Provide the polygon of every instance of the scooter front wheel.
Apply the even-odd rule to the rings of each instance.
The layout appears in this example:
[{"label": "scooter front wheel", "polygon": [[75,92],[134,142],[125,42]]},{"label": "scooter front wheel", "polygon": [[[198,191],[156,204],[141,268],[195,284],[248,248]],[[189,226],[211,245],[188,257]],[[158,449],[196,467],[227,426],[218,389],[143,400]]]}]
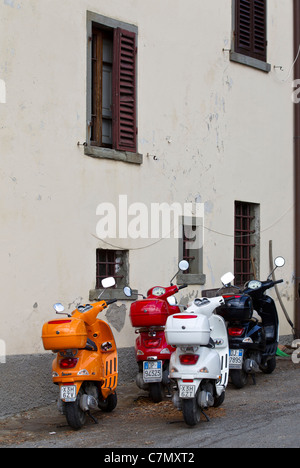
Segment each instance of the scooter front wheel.
[{"label": "scooter front wheel", "polygon": [[248,374],[242,369],[240,370],[231,370],[230,373],[231,380],[234,386],[239,389],[243,388],[247,383],[248,378]]},{"label": "scooter front wheel", "polygon": [[183,399],[182,402],[182,407],[184,419],[185,423],[190,426],[194,426],[198,424],[200,421],[201,414],[201,410],[197,402],[197,401],[196,397],[192,399]]},{"label": "scooter front wheel", "polygon": [[74,429],[74,430],[78,430],[82,428],[86,421],[86,414],[80,407],[80,403],[81,393],[80,391],[75,402],[73,402],[65,403],[65,413],[67,421],[70,427]]},{"label": "scooter front wheel", "polygon": [[99,409],[100,409],[104,412],[108,412],[107,413],[111,412],[116,408],[117,404],[117,394],[115,393],[110,395],[109,395],[106,400],[100,401],[98,405]]},{"label": "scooter front wheel", "polygon": [[269,374],[273,373],[276,368],[276,356],[273,356],[272,358],[267,361],[265,366],[262,366],[260,367],[264,374]]}]

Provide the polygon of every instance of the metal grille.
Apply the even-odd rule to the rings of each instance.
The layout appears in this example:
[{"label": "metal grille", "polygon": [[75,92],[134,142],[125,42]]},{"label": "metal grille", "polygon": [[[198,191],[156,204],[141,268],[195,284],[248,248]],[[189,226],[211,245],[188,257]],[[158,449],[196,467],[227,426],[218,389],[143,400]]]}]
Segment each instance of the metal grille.
[{"label": "metal grille", "polygon": [[104,278],[109,277],[114,277],[116,281],[116,285],[118,285],[119,281],[125,277],[119,274],[120,273],[120,269],[123,265],[122,257],[118,253],[117,251],[110,250],[96,249],[96,289],[102,288],[101,282]]},{"label": "metal grille", "polygon": [[[192,254],[188,244],[192,242],[195,242],[196,238],[196,232],[193,238],[192,236],[195,231],[196,231],[196,227],[194,226],[185,226],[187,225],[183,226],[183,260],[187,260],[190,264],[190,268],[186,271],[183,273],[187,274],[191,272],[191,268],[193,261],[194,263],[195,258]],[[188,232],[189,238],[187,235]]]},{"label": "metal grille", "polygon": [[242,285],[254,277],[252,270],[252,264],[255,260],[252,255],[252,249],[256,246],[253,242],[253,236],[256,230],[252,229],[254,217],[252,213],[251,204],[242,202],[235,202],[235,232],[234,257],[235,283],[238,285]]}]

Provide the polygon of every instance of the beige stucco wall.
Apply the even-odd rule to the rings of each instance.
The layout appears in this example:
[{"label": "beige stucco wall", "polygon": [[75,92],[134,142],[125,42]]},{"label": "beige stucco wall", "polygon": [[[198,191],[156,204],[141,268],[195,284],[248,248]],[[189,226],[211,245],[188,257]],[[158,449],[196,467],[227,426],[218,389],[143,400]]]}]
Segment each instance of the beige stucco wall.
[{"label": "beige stucco wall", "polygon": [[[104,245],[96,237],[97,207],[100,202],[113,202],[117,207],[119,194],[127,194],[129,203],[142,202],[149,206],[151,202],[205,202],[204,272],[207,278],[204,288],[218,287],[220,275],[233,269],[233,225],[234,199],[261,204],[261,275],[264,279],[269,272],[268,243],[272,240],[275,255],[284,255],[288,263],[280,273],[286,283],[280,287],[289,313],[293,315],[293,126],[291,77],[288,72],[294,58],[292,48],[292,3],[288,0],[270,0],[268,18],[269,62],[273,67],[269,74],[230,62],[228,52],[221,50],[230,48],[232,23],[231,0],[198,1],[163,0],[63,0],[6,0],[0,4],[0,146],[1,286],[0,339],[5,341],[8,354],[29,354],[43,351],[40,337],[42,324],[53,316],[52,304],[60,300],[68,306],[80,298],[87,303],[90,289],[95,288],[95,249]],[[141,166],[114,161],[94,159],[84,155],[83,147],[76,144],[86,140],[86,10],[138,26],[138,149],[145,159]],[[153,240],[128,240],[117,240],[117,245],[130,250],[130,285],[142,293],[155,284],[166,284],[175,271],[178,259],[178,240],[165,240],[145,249]],[[132,347],[135,338],[128,315],[123,330],[115,333],[119,347]],[[280,334],[289,334],[290,330],[282,317]],[[194,286],[181,295],[201,293],[201,287]],[[274,65],[283,66],[284,70],[274,69]]]}]

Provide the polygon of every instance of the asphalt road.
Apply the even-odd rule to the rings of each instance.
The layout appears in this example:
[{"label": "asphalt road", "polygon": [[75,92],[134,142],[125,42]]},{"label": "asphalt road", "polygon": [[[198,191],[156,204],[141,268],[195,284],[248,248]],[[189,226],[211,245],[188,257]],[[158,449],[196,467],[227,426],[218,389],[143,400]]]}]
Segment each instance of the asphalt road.
[{"label": "asphalt road", "polygon": [[[146,394],[138,389],[133,383],[118,388],[119,404],[112,414],[105,414],[99,411],[93,414],[98,418],[98,425],[89,419],[82,430],[75,432],[68,427],[64,417],[58,413],[55,402],[46,407],[29,411],[0,421],[0,448],[104,448],[115,457],[117,448],[129,449],[146,448],[152,453],[160,449],[172,449],[178,453],[191,451],[198,448],[296,448],[300,447],[299,429],[300,425],[300,364],[293,364],[290,358],[278,358],[276,371],[271,375],[258,374],[256,387],[251,380],[243,390],[237,390],[230,383],[227,389],[225,401],[221,408],[207,410],[211,422],[206,422],[204,418],[197,427],[190,428],[185,425],[181,412],[174,408],[171,401],[167,400],[155,405],[148,399]],[[152,462],[160,461],[153,455]],[[131,465],[135,465],[133,458]]]}]

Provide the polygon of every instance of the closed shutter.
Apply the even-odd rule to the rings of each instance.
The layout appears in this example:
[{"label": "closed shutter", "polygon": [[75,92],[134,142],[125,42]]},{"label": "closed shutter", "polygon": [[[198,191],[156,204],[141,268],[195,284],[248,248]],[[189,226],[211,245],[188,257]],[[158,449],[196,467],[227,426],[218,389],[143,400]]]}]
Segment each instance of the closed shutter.
[{"label": "closed shutter", "polygon": [[136,135],[137,131],[136,124],[136,38],[135,34],[117,27],[114,34],[114,59],[113,82],[113,118],[114,122],[113,129],[113,148],[123,151],[136,152]]},{"label": "closed shutter", "polygon": [[266,62],[267,54],[266,23],[266,0],[236,0],[236,27],[235,34],[236,38],[235,51],[237,52]]}]

